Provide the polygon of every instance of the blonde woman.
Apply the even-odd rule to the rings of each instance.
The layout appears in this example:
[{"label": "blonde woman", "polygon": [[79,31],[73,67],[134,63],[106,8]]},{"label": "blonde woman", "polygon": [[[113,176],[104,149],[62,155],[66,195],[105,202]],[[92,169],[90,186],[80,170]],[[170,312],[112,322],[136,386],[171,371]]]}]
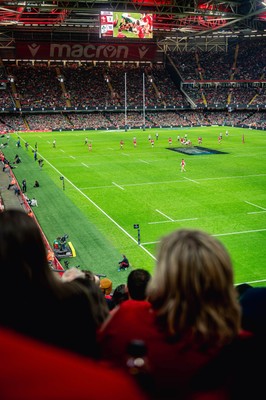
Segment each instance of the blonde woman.
[{"label": "blonde woman", "polygon": [[154,381],[154,389],[158,398],[182,398],[190,393],[193,380],[202,369],[216,358],[226,346],[230,344],[237,338],[242,338],[241,327],[241,314],[233,279],[233,271],[230,257],[224,246],[216,239],[207,233],[197,230],[181,229],[170,234],[161,240],[158,251],[157,264],[147,287],[147,297],[149,301],[139,301],[129,300],[121,304],[119,309],[102,328],[99,337],[102,353],[105,357],[110,358],[123,365],[125,357],[125,350],[127,343],[134,339],[144,340],[147,346],[149,360]]}]

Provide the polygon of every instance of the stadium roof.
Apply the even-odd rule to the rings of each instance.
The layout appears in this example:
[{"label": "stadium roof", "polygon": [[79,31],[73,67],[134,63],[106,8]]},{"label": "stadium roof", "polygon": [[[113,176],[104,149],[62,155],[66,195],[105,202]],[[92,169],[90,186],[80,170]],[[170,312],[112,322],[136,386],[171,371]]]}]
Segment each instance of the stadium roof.
[{"label": "stadium roof", "polygon": [[10,0],[6,1],[0,0],[0,33],[3,40],[7,34],[18,40],[23,38],[29,31],[33,40],[36,34],[39,40],[38,33],[53,35],[63,35],[71,33],[78,33],[88,35],[99,35],[99,14],[101,10],[117,12],[119,11],[152,13],[154,17],[154,37],[158,40],[167,35],[185,36],[199,34],[209,34],[217,31],[240,32],[248,32],[257,31],[266,33],[266,1],[258,0],[236,0],[232,1],[216,0],[122,0],[112,0],[108,2],[103,0],[91,1],[41,0]]}]

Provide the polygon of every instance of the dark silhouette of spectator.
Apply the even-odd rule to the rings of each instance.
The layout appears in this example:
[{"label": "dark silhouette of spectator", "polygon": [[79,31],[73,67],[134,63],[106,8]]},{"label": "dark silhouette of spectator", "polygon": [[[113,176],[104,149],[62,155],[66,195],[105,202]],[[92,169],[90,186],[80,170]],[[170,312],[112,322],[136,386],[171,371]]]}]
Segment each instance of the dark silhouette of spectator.
[{"label": "dark silhouette of spectator", "polygon": [[38,162],[40,169],[42,169],[43,165],[44,164],[43,159],[39,159]]},{"label": "dark silhouette of spectator", "polygon": [[[116,369],[110,364],[98,362],[80,357],[65,351],[47,345],[31,339],[22,335],[6,329],[0,328],[0,351],[1,355],[0,376],[1,398],[8,400],[15,399],[40,400],[69,399],[82,400],[86,399],[95,400],[99,400],[99,384],[104,383],[112,395],[117,400],[124,400],[126,395],[127,400],[147,400],[147,398],[139,389],[133,380],[122,371]],[[9,383],[12,375],[12,385]]]},{"label": "dark silhouette of spectator", "polygon": [[151,277],[151,274],[147,271],[143,269],[135,269],[130,272],[127,279],[127,286],[130,299],[137,300],[145,300],[147,296],[146,291],[147,285]]},{"label": "dark silhouette of spectator", "polygon": [[36,188],[40,187],[40,185],[38,181],[39,180],[35,180],[34,184],[34,188]]},{"label": "dark silhouette of spectator", "polygon": [[[230,257],[223,245],[215,238],[201,231],[183,229],[172,233],[161,240],[157,258],[157,264],[153,274],[147,286],[147,301],[130,300],[123,302],[103,325],[98,335],[101,353],[104,358],[111,359],[121,366],[125,366],[125,350],[128,343],[137,338],[142,340],[146,343],[151,371],[154,381],[156,398],[164,399],[171,398],[193,398],[193,389],[191,385],[195,376],[207,365],[217,357],[226,346],[239,339],[244,340],[245,336],[241,329],[241,311],[233,281],[233,270]],[[219,393],[224,393],[226,386],[224,381],[212,386],[211,381],[206,389],[210,396]],[[229,380],[234,372],[226,365]]]},{"label": "dark silhouette of spectator", "polygon": [[25,193],[26,193],[27,189],[27,186],[26,179],[23,179],[22,182],[22,192]]},{"label": "dark silhouette of spectator", "polygon": [[240,298],[240,302],[242,310],[242,327],[247,330],[253,332],[257,336],[266,337],[266,287],[256,287],[248,286]]},{"label": "dark silhouette of spectator", "polygon": [[116,306],[120,305],[121,303],[129,299],[128,291],[127,289],[127,285],[125,284],[119,284],[115,289],[112,296],[112,300]]},{"label": "dark silhouette of spectator", "polygon": [[99,286],[99,283],[96,276],[90,271],[83,271],[75,267],[72,267],[64,272],[61,279],[65,282],[69,282],[74,280],[84,286],[88,289],[93,300],[93,306],[91,310],[97,328],[99,328],[102,323],[106,320],[109,314],[109,310],[108,305],[105,299]]},{"label": "dark silhouette of spectator", "polygon": [[49,266],[47,258],[47,252],[39,226],[34,219],[29,217],[25,212],[18,210],[8,210],[0,213],[0,256],[1,276],[0,301],[5,303],[7,307],[1,307],[0,316],[0,325],[4,326],[31,337],[86,356],[98,357],[98,351],[96,340],[97,325],[94,317],[94,302],[90,292],[85,286],[74,280],[70,282],[64,282],[56,276]]}]

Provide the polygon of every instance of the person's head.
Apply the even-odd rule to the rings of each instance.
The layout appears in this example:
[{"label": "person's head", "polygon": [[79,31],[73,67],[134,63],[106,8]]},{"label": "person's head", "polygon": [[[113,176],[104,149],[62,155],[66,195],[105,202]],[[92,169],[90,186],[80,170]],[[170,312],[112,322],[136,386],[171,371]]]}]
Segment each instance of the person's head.
[{"label": "person's head", "polygon": [[29,217],[27,213],[20,210],[7,210],[0,214],[0,257],[1,273],[3,285],[7,282],[11,281],[16,286],[21,287],[23,283],[29,283],[33,280],[42,280],[45,275],[50,274],[50,270],[48,266],[47,253],[41,232],[39,227],[34,219]]},{"label": "person's head", "polygon": [[148,284],[147,291],[148,298],[156,312],[160,322],[171,335],[180,335],[191,334],[202,343],[209,343],[213,341],[223,344],[229,342],[236,336],[240,329],[241,321],[240,307],[233,281],[233,271],[230,257],[224,246],[214,237],[200,230],[180,229],[163,238],[160,242],[156,266],[154,274]]},{"label": "person's head", "polygon": [[266,333],[266,287],[255,287],[249,286],[245,291],[240,298],[240,303],[242,311],[242,328],[253,332],[257,336],[265,337]]},{"label": "person's head", "polygon": [[[25,334],[85,355],[97,356],[96,339],[96,332],[100,320],[104,319],[107,312],[97,316],[97,306],[102,300],[102,294],[97,286],[91,280],[91,286],[84,284],[86,275],[78,271],[83,276],[78,278],[76,269],[66,272],[71,275],[65,283],[49,266],[47,255],[47,250],[43,240],[43,235],[35,219],[29,217],[26,212],[19,210],[8,210],[0,213],[0,267],[1,271],[0,294],[0,302],[7,305],[0,308],[0,324]],[[91,292],[95,289],[96,296]]]},{"label": "person's head", "polygon": [[105,295],[110,295],[112,291],[112,281],[110,279],[106,278],[102,278],[100,281],[100,288],[104,294]]},{"label": "person's head", "polygon": [[147,285],[151,277],[151,274],[147,271],[143,269],[135,269],[130,272],[127,279],[127,286],[130,298],[136,300],[145,300],[147,296],[146,295],[146,291]]},{"label": "person's head", "polygon": [[119,284],[115,289],[112,296],[112,299],[116,306],[117,305],[121,304],[124,301],[128,300],[129,297],[128,294],[127,286],[124,284]]},{"label": "person's head", "polygon": [[65,271],[61,277],[62,281],[65,282],[70,282],[75,279],[78,278],[85,278],[85,273],[80,270],[79,269],[75,267],[71,267],[71,268]]}]

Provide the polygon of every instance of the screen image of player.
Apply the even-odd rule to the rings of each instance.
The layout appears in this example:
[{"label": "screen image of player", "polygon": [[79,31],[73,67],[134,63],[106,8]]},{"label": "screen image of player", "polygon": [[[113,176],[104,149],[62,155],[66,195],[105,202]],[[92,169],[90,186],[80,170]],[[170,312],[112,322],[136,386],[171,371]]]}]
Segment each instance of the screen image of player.
[{"label": "screen image of player", "polygon": [[138,13],[114,12],[115,13],[102,11],[100,17],[100,37],[105,37],[107,36],[117,38],[147,39],[153,39],[153,18],[152,14]]}]

